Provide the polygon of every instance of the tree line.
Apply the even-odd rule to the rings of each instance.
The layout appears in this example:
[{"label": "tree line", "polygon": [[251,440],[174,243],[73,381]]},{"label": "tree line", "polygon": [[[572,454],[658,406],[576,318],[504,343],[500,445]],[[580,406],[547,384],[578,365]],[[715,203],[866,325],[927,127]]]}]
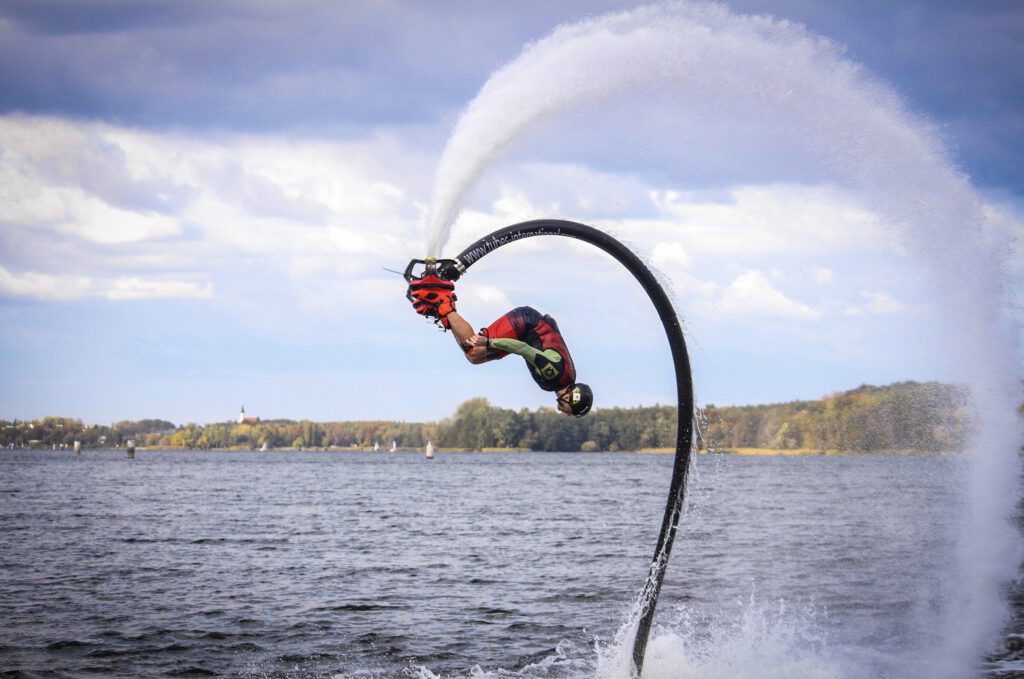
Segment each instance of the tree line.
[{"label": "tree line", "polygon": [[883,387],[864,385],[854,390],[830,395],[817,401],[800,401],[773,405],[719,408],[708,406],[704,413],[703,437],[710,445],[722,448],[757,448],[781,450],[801,449],[864,452],[900,450],[942,452],[962,449],[972,421],[968,390],[963,387],[934,383],[904,382]]},{"label": "tree line", "polygon": [[[429,440],[438,448],[474,450],[503,449],[586,452],[675,448],[677,406],[658,405],[649,407],[597,409],[585,418],[569,418],[549,408],[515,410],[496,407],[483,398],[473,398],[461,404],[450,418],[428,424],[381,421],[327,422],[280,420],[177,425],[164,420],[123,421],[110,425],[83,425],[80,420],[54,417],[31,421],[0,421],[0,444],[4,447],[71,447],[76,440],[86,447],[122,447],[129,439],[142,447],[199,449],[322,448],[362,449],[423,448]],[[951,451],[960,449],[972,422],[966,388],[935,383],[904,382],[883,387],[864,386],[817,400],[754,406],[706,406],[697,416],[697,448],[715,450],[731,450],[741,448],[865,452],[894,450]]]},{"label": "tree line", "polygon": [[123,447],[131,440],[139,447],[198,449],[315,448],[372,448],[376,442],[390,447],[392,441],[406,447],[423,447],[437,426],[429,424],[386,422],[335,422],[321,423],[309,421],[275,420],[239,423],[229,422],[200,425],[193,423],[177,425],[165,420],[122,421],[111,425],[84,425],[78,418],[48,417],[41,420],[25,421],[0,421],[0,446],[7,448],[36,447],[70,448],[77,440],[86,448]]}]

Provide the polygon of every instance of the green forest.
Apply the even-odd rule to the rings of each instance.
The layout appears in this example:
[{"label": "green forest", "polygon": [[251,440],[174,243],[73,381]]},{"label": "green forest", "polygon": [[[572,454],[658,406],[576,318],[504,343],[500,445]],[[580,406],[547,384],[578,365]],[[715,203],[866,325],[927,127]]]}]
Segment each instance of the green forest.
[{"label": "green forest", "polygon": [[[493,406],[485,398],[475,398],[462,403],[452,416],[439,422],[413,423],[378,421],[349,421],[325,422],[278,420],[177,425],[165,420],[122,421],[111,425],[85,425],[78,419],[52,417],[31,421],[0,421],[0,444],[5,448],[69,448],[78,440],[85,448],[120,447],[130,440],[140,447],[194,449],[368,449],[390,450],[392,442],[400,449],[422,449],[429,440],[439,449],[480,451],[498,449],[542,451],[629,451],[674,448],[677,416],[676,406],[595,409],[587,418],[570,419],[550,408],[513,410]],[[698,415],[698,449],[706,451],[762,450],[866,453],[888,451],[946,452],[959,450],[972,424],[967,389],[938,383],[905,382],[882,387],[864,386],[817,400],[753,406],[706,406]]]}]

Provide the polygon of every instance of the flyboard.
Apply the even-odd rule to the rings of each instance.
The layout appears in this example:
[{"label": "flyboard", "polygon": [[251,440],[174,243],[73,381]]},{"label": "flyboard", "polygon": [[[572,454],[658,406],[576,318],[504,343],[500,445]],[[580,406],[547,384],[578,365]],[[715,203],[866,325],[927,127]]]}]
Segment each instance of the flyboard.
[{"label": "flyboard", "polygon": [[497,230],[472,244],[453,259],[411,260],[403,275],[409,283],[431,277],[449,282],[457,281],[475,262],[504,245],[537,236],[562,236],[590,243],[614,257],[637,279],[654,305],[665,329],[673,360],[677,385],[678,415],[676,450],[666,508],[654,555],[647,578],[637,603],[639,620],[632,652],[634,676],[640,676],[655,609],[684,505],[686,486],[692,451],[694,405],[691,369],[682,329],[673,305],[649,268],[626,246],[606,233],[584,224],[565,220],[543,219],[516,224]]}]

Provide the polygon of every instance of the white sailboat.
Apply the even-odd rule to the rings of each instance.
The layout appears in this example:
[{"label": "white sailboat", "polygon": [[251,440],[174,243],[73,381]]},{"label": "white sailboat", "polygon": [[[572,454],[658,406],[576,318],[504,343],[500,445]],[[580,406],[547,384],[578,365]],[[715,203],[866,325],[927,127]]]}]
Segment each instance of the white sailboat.
[{"label": "white sailboat", "polygon": [[426,445],[426,459],[431,460],[434,458],[434,447],[429,440]]},{"label": "white sailboat", "polygon": [[392,444],[390,450],[390,452],[396,452],[397,448],[397,445],[395,441],[393,439]]},{"label": "white sailboat", "polygon": [[374,446],[373,448],[374,452],[378,452],[380,448],[379,443],[380,442],[375,441]]}]

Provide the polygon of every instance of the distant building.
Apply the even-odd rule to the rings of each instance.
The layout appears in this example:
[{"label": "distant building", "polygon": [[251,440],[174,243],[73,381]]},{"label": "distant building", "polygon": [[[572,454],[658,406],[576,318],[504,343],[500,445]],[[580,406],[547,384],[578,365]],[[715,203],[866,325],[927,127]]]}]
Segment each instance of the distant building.
[{"label": "distant building", "polygon": [[242,423],[253,424],[257,423],[260,421],[258,417],[247,417],[245,412],[244,405],[243,405],[237,419],[237,424],[244,424]]}]

